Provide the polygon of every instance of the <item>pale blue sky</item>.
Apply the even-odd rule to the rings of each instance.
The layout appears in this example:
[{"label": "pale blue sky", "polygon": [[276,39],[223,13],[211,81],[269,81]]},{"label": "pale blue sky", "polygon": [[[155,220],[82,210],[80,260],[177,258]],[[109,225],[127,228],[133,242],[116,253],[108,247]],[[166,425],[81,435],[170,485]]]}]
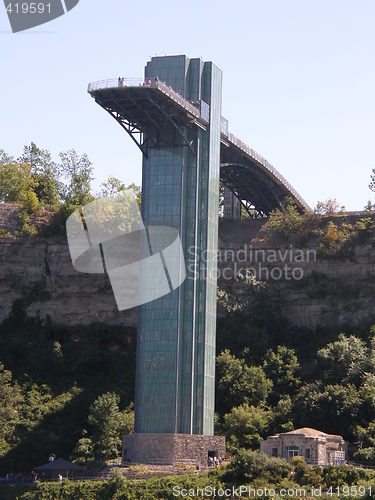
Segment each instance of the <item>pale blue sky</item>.
[{"label": "pale blue sky", "polygon": [[0,5],[1,116],[0,125],[0,147],[15,157],[20,156],[24,145],[34,141],[40,147],[49,149],[57,162],[59,151],[75,148],[80,153],[85,152],[94,163],[95,188],[111,174],[128,183],[141,183],[141,156],[133,142],[111,117],[98,106],[86,91],[88,82],[109,78],[142,76],[144,66],[151,55],[179,54],[211,60],[223,70],[223,114],[229,121],[229,130],[272,163],[312,207],[320,200],[335,198],[349,210],[361,210],[369,198],[375,201],[375,196],[368,188],[375,155],[375,2],[371,0],[191,0],[187,2],[168,1],[80,0],[78,6],[61,18],[27,32],[12,35],[5,9]]}]

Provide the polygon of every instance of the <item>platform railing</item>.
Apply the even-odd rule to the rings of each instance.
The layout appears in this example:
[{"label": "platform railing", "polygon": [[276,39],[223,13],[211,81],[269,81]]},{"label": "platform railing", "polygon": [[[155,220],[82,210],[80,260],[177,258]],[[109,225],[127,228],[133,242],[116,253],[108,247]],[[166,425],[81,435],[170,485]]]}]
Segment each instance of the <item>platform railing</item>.
[{"label": "platform railing", "polygon": [[172,88],[165,83],[158,79],[142,78],[126,78],[118,77],[120,78],[97,81],[89,83],[87,91],[90,93],[104,89],[110,89],[126,87],[148,87],[157,88],[197,118],[200,118],[200,113],[198,108],[192,104]]},{"label": "platform railing", "polygon": [[110,79],[97,81],[89,83],[87,91],[90,92],[98,90],[118,87],[131,86],[138,86],[144,83],[144,78],[124,78],[120,77],[116,79]]}]

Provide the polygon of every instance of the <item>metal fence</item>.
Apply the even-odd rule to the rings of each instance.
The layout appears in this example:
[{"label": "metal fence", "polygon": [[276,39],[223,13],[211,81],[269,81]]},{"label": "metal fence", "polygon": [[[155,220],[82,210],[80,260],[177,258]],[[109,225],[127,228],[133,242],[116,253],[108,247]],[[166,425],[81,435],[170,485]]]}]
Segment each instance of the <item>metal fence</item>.
[{"label": "metal fence", "polygon": [[128,78],[123,78],[121,77],[117,79],[111,79],[98,81],[89,83],[87,91],[89,93],[104,89],[111,89],[125,87],[146,87],[157,88],[185,109],[198,118],[200,118],[200,113],[197,107],[192,104],[171,87],[158,79]]},{"label": "metal fence", "polygon": [[102,80],[98,81],[89,83],[88,88],[89,93],[93,91],[118,87],[131,86],[141,86],[145,83],[143,78],[126,78],[119,77],[121,78]]},{"label": "metal fence", "polygon": [[287,187],[290,192],[297,198],[304,207],[308,208],[308,205],[289,183],[280,173],[280,172],[273,167],[265,158],[248,146],[231,133],[228,133],[228,138],[230,142],[231,142],[246,153],[252,158],[262,165],[278,179],[283,185]]}]

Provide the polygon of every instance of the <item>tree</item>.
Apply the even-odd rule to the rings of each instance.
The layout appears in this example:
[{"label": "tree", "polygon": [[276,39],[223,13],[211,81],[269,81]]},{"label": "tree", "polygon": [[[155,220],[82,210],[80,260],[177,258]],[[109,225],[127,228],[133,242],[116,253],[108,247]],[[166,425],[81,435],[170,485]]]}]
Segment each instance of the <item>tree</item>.
[{"label": "tree", "polygon": [[107,180],[101,183],[102,188],[100,194],[101,197],[107,197],[114,196],[126,190],[126,187],[124,183],[118,179],[112,176],[109,176]]},{"label": "tree", "polygon": [[370,422],[366,428],[363,427],[358,425],[355,428],[354,434],[357,439],[361,442],[361,446],[366,447],[364,448],[371,447],[375,449],[375,420],[374,420]]},{"label": "tree", "polygon": [[2,149],[0,149],[0,166],[6,164],[13,163],[13,157],[11,157]]},{"label": "tree", "polygon": [[17,424],[20,423],[20,415],[19,413],[21,409],[22,397],[18,384],[12,383],[12,373],[8,370],[4,370],[4,365],[0,362],[0,456],[8,451],[9,444],[14,438],[14,432]]},{"label": "tree", "polygon": [[136,199],[138,206],[139,210],[141,210],[141,187],[133,183],[127,186],[120,180],[112,176],[110,176],[105,182],[101,183],[102,188],[98,196],[105,197],[111,197],[115,196],[119,194],[128,194],[132,195]]},{"label": "tree", "polygon": [[0,163],[0,200],[10,202],[19,202],[24,204],[27,209],[33,210],[37,209],[38,201],[34,191],[35,182],[31,174],[30,166],[24,163]]},{"label": "tree", "polygon": [[286,432],[292,430],[294,427],[292,419],[292,403],[291,399],[289,395],[282,395],[277,403],[276,407],[273,410],[273,420],[271,425],[272,427],[272,432]]},{"label": "tree", "polygon": [[324,201],[318,201],[316,207],[314,208],[314,212],[318,215],[333,215],[338,212],[341,211],[345,211],[345,207],[340,207],[340,205],[336,198],[332,199],[330,198]]},{"label": "tree", "polygon": [[369,215],[372,215],[374,211],[375,207],[375,206],[370,199],[369,199],[367,203],[364,208],[364,211],[368,212]]},{"label": "tree", "polygon": [[301,425],[316,428],[328,433],[339,434],[347,433],[353,422],[357,422],[361,404],[361,394],[352,383],[342,387],[342,384],[327,385],[321,390],[317,384],[309,386],[304,386],[299,395],[297,404],[294,405],[295,419]]},{"label": "tree", "polygon": [[83,429],[83,437],[79,439],[77,444],[73,451],[71,458],[73,460],[77,460],[84,459],[84,462],[88,462],[86,461],[94,458],[94,445],[91,438],[85,437],[87,431]]},{"label": "tree", "polygon": [[358,386],[361,382],[365,373],[372,370],[373,364],[368,356],[368,349],[364,341],[352,335],[347,338],[342,332],[336,341],[317,351],[317,356],[321,363],[323,370],[323,378],[333,383],[347,383],[352,382]]},{"label": "tree", "polygon": [[222,413],[226,413],[236,406],[246,403],[256,405],[264,403],[272,387],[272,382],[268,380],[262,368],[254,366],[248,366],[243,359],[241,360],[232,355],[229,350],[226,350],[217,357],[216,365],[217,387],[217,399],[219,409]]},{"label": "tree", "polygon": [[273,381],[273,392],[274,398],[279,399],[280,395],[294,394],[300,386],[301,382],[299,375],[300,373],[300,365],[293,349],[288,348],[284,346],[279,345],[275,353],[272,349],[269,349],[264,357],[263,369],[267,377]]},{"label": "tree", "polygon": [[375,192],[375,168],[373,168],[372,171],[371,177],[371,181],[369,185],[370,190]]},{"label": "tree", "polygon": [[23,155],[19,158],[18,162],[28,164],[30,167],[31,174],[35,182],[34,186],[34,190],[40,203],[43,202],[52,206],[56,206],[59,202],[61,198],[63,190],[63,185],[59,180],[59,168],[57,164],[52,161],[49,150],[39,149],[35,143],[31,142],[30,146],[24,146]]},{"label": "tree", "polygon": [[141,187],[136,185],[135,183],[132,183],[126,187],[126,190],[133,194],[134,194],[135,198],[136,198],[139,210],[141,211],[141,204],[142,194]]},{"label": "tree", "polygon": [[121,448],[123,435],[132,432],[134,418],[131,405],[122,413],[119,409],[119,405],[120,397],[113,392],[108,392],[98,397],[90,407],[90,413],[88,419],[88,423],[93,429],[91,440],[97,444],[98,451],[104,459],[117,457]]},{"label": "tree", "polygon": [[91,190],[91,182],[93,179],[92,174],[93,170],[92,163],[85,153],[80,156],[74,149],[66,152],[60,152],[61,164],[61,171],[62,175],[67,181],[64,194],[65,202],[72,206],[82,206],[90,202],[94,199],[90,192]]},{"label": "tree", "polygon": [[270,411],[260,407],[250,406],[246,403],[232,409],[231,412],[224,416],[224,428],[226,432],[228,448],[232,451],[238,450],[240,448],[250,448],[254,449],[258,448],[262,437],[266,432],[272,416]]},{"label": "tree", "polygon": [[283,210],[276,209],[276,210],[271,212],[269,216],[269,228],[271,232],[287,240],[291,237],[297,234],[302,227],[304,220],[292,198],[286,197],[284,204]]}]

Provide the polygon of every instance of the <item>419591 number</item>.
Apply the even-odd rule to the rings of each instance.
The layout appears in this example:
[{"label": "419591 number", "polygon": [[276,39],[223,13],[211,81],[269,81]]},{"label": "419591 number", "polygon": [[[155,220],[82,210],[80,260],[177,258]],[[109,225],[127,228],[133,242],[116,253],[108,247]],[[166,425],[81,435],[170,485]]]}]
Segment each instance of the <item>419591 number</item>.
[{"label": "419591 number", "polygon": [[6,11],[10,14],[14,13],[27,14],[27,13],[34,14],[42,14],[45,12],[51,13],[51,3],[45,4],[41,2],[39,3],[29,3],[23,2],[25,3],[14,3],[16,4],[9,3],[6,8]]}]

